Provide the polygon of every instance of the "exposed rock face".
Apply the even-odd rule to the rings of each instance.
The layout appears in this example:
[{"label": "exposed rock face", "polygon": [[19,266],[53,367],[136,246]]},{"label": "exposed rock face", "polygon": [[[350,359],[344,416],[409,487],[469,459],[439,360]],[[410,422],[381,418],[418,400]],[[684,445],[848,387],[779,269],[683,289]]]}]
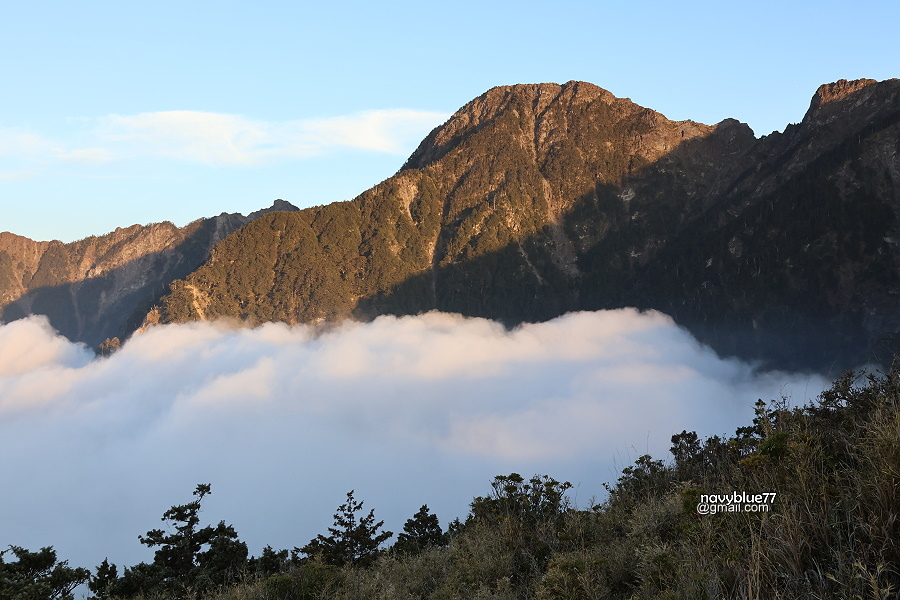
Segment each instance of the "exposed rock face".
[{"label": "exposed rock face", "polygon": [[58,241],[38,242],[8,233],[0,233],[0,307],[3,321],[7,322],[31,314],[46,314],[52,325],[69,338],[96,347],[106,338],[127,336],[139,325],[147,311],[167,289],[172,280],[186,276],[206,260],[212,247],[223,238],[249,222],[254,215],[260,216],[274,210],[297,210],[292,206],[279,200],[273,207],[247,217],[237,214],[223,214],[212,218],[199,220],[182,228],[166,223],[120,228],[108,234],[65,244]]},{"label": "exposed rock face", "polygon": [[0,302],[4,305],[24,295],[27,291],[27,287],[39,267],[41,258],[48,248],[54,242],[37,242],[27,238],[6,232],[0,232]]},{"label": "exposed rock face", "polygon": [[866,88],[878,82],[872,79],[862,79],[850,81],[842,79],[836,82],[821,85],[815,93],[811,102],[810,113],[815,112],[824,105],[832,101],[841,100]]}]

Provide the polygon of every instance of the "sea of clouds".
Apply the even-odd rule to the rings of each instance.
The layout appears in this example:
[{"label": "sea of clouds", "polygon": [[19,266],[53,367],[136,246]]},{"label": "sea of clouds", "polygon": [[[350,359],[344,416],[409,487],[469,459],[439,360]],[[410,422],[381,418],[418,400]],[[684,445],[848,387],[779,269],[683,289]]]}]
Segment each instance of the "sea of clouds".
[{"label": "sea of clouds", "polygon": [[499,473],[544,474],[573,482],[576,502],[583,506],[603,497],[602,483],[615,481],[619,471],[645,452],[666,460],[671,436],[687,428],[705,436],[730,433],[750,421],[754,401],[785,396],[797,405],[813,398],[830,383],[818,375],[759,372],[746,363],[718,357],[661,313],[620,310],[569,314],[549,322],[506,330],[492,321],[439,313],[347,324],[326,330],[270,323],[251,330],[207,323],[156,327],[130,340],[114,355],[104,359],[56,334],[42,316],[0,325],[0,548],[12,543],[35,550],[51,544],[71,565],[94,567],[106,557],[121,566],[152,559],[152,551],[138,544],[137,535],[161,526],[160,517],[169,506],[189,502],[196,483],[212,483],[212,495],[204,502],[203,521],[232,523],[255,555],[268,543],[277,548],[301,546],[332,524],[332,515],[350,489],[394,532],[425,502],[445,522],[465,515],[472,496],[488,494],[490,480]]}]

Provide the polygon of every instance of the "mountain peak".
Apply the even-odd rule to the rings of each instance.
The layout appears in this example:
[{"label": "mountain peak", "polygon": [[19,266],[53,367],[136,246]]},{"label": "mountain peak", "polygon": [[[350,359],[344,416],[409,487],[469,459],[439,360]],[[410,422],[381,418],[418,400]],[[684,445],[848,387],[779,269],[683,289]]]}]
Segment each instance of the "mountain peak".
[{"label": "mountain peak", "polygon": [[266,208],[255,211],[247,215],[247,220],[252,221],[263,215],[273,212],[289,212],[298,211],[298,208],[289,202],[282,199],[276,199],[273,203],[271,207]]},{"label": "mountain peak", "polygon": [[[447,122],[433,130],[420,144],[404,165],[402,169],[419,169],[435,163],[467,140],[488,130],[506,129],[515,138],[539,154],[548,150],[553,143],[567,138],[572,131],[580,131],[585,127],[597,129],[619,126],[630,135],[643,142],[643,151],[652,151],[655,144],[660,148],[652,160],[681,141],[697,135],[707,135],[716,128],[691,121],[675,122],[654,111],[640,106],[627,98],[619,98],[601,87],[583,81],[569,81],[564,84],[550,83],[519,84],[494,87],[460,108]],[[652,131],[678,128],[678,140],[657,140]],[[586,122],[576,124],[581,117]]]},{"label": "mountain peak", "polygon": [[803,122],[821,124],[850,119],[854,126],[873,122],[886,114],[895,112],[900,91],[900,79],[891,79],[879,82],[872,79],[859,79],[850,81],[842,79],[832,83],[821,85],[813,96]]},{"label": "mountain peak", "polygon": [[821,85],[817,90],[812,99],[811,108],[817,108],[827,103],[842,99],[849,95],[877,82],[875,79],[864,79],[850,80],[841,79],[835,82]]}]

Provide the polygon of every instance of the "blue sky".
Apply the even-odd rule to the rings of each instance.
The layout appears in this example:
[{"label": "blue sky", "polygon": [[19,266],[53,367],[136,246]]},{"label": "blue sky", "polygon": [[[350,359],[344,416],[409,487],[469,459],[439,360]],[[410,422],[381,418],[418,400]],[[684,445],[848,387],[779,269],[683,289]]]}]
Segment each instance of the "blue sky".
[{"label": "blue sky", "polygon": [[39,239],[71,240],[132,224],[169,220],[179,224],[225,211],[247,213],[282,197],[301,207],[348,199],[395,172],[424,135],[462,105],[494,85],[587,80],[672,118],[714,123],[730,116],[749,123],[758,136],[800,120],[817,85],[839,79],[900,77],[895,28],[900,12],[895,2],[760,2],[739,4],[715,2],[458,2],[451,4],[412,3],[180,2],[86,2],[37,2],[7,6],[0,27],[0,65],[5,93],[0,96],[0,229]]}]

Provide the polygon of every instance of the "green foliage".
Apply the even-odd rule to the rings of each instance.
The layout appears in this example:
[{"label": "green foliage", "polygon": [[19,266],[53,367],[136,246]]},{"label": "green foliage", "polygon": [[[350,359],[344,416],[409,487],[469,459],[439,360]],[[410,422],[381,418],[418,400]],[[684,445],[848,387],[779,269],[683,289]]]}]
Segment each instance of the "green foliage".
[{"label": "green foliage", "polygon": [[283,600],[313,600],[324,597],[328,597],[343,584],[343,574],[336,566],[328,565],[316,560],[308,560],[303,563],[275,573],[261,580],[261,584],[256,586],[260,593],[259,598]]},{"label": "green foliage", "polygon": [[652,111],[577,84],[564,88],[521,86],[486,95],[428,138],[402,171],[350,201],[263,217],[219,243],[207,263],[184,280],[175,282],[162,302],[162,322],[229,317],[252,323],[275,320],[296,324],[441,310],[497,319],[508,325],[553,318],[571,310],[591,310],[629,306],[662,310],[722,353],[766,360],[778,367],[830,368],[838,352],[838,365],[863,363],[891,331],[900,280],[896,267],[894,190],[889,155],[877,150],[896,137],[897,112],[889,102],[862,126],[835,123],[822,130],[810,123],[779,136],[756,140],[748,127],[724,123],[714,129],[692,124],[696,137],[684,139],[684,124],[671,122]]},{"label": "green foliage", "polygon": [[19,278],[16,271],[24,271],[24,263],[18,268],[14,265],[14,261],[7,251],[0,251],[0,299],[4,294],[16,289],[19,284]]},{"label": "green foliage", "polygon": [[[474,499],[469,520],[451,537],[449,545],[417,556],[396,554],[379,559],[365,571],[349,573],[344,589],[364,597],[598,599],[791,598],[890,598],[900,590],[900,560],[894,540],[899,536],[896,508],[900,502],[900,377],[895,373],[860,384],[851,374],[843,377],[813,405],[789,409],[783,400],[757,404],[754,421],[728,439],[703,439],[687,430],[672,437],[672,464],[645,455],[624,470],[604,503],[589,510],[576,510],[561,500],[560,487],[546,476],[527,481],[516,473],[495,478],[489,495]],[[696,509],[702,493],[726,494],[734,491],[778,493],[769,511],[700,515]]]},{"label": "green foliage", "polygon": [[363,501],[355,501],[353,489],[347,495],[347,501],[340,506],[334,516],[334,527],[329,527],[330,536],[320,534],[303,547],[294,551],[312,557],[319,557],[325,564],[337,566],[351,565],[366,566],[372,563],[379,553],[379,546],[394,534],[389,531],[378,531],[383,525],[383,521],[375,522],[374,509],[364,516],[357,516],[363,510]]},{"label": "green foliage", "polygon": [[444,547],[447,542],[447,536],[441,529],[437,515],[430,513],[427,505],[423,505],[415,515],[404,524],[403,532],[399,533],[397,541],[392,548],[395,552],[408,553],[418,553],[429,548]]},{"label": "green foliage", "polygon": [[30,284],[32,288],[49,287],[55,286],[71,281],[70,270],[70,258],[66,250],[66,246],[59,242],[52,242],[42,256],[38,267],[31,280]]},{"label": "green foliage", "polygon": [[[87,569],[69,567],[67,561],[58,561],[56,553],[51,547],[46,547],[37,552],[32,552],[19,546],[10,546],[8,550],[0,551],[0,600],[73,600],[72,592],[78,586],[88,581],[90,573]],[[16,562],[7,562],[3,556],[10,551],[16,558]]]},{"label": "green foliage", "polygon": [[[900,589],[900,557],[890,542],[898,533],[895,517],[900,479],[900,427],[900,388],[896,372],[882,378],[870,377],[866,386],[857,387],[851,373],[844,376],[815,403],[802,408],[788,409],[783,400],[768,404],[758,401],[752,426],[742,427],[726,442],[714,437],[704,443],[692,432],[673,435],[672,466],[642,456],[634,466],[626,469],[597,515],[597,525],[605,523],[605,565],[615,557],[623,558],[632,574],[618,597],[750,597],[773,598],[838,597],[883,597]],[[736,491],[778,493],[769,511],[707,515],[695,514],[701,493],[729,493]],[[550,570],[547,585],[587,586],[610,582],[603,577]]]},{"label": "green foliage", "polygon": [[[701,441],[696,432],[683,431],[682,433],[673,435],[671,439],[672,444],[670,451],[674,459],[674,478],[678,481],[699,480],[727,464],[735,465],[742,453],[734,440],[727,442],[718,436],[713,436]],[[744,441],[740,446],[746,446],[748,442]],[[741,433],[740,427],[737,436]]]},{"label": "green foliage", "polygon": [[96,569],[96,574],[88,583],[89,589],[94,593],[94,597],[102,600],[110,597],[110,594],[114,591],[116,583],[118,580],[118,570],[115,564],[110,564],[107,557]]},{"label": "green foliage", "polygon": [[399,284],[428,265],[423,237],[425,229],[432,230],[435,223],[421,223],[422,229],[417,228],[403,202],[395,195],[401,192],[388,187],[369,191],[353,202],[341,202],[292,213],[272,213],[261,217],[218,244],[205,265],[185,280],[173,282],[170,293],[162,299],[162,322],[170,322],[227,317],[254,323],[277,320],[293,323],[332,320],[351,316],[360,298],[369,297]]},{"label": "green foliage", "polygon": [[572,487],[569,482],[560,482],[548,476],[534,476],[527,481],[516,472],[506,476],[496,476],[491,485],[492,491],[488,497],[477,497],[472,501],[469,522],[482,522],[490,525],[495,533],[512,554],[512,567],[509,574],[510,583],[517,588],[529,589],[533,582],[544,570],[559,539],[564,517],[570,506],[566,491]]},{"label": "green foliage", "polygon": [[252,557],[248,560],[247,567],[248,571],[259,576],[264,576],[274,574],[279,572],[285,570],[289,562],[289,554],[287,550],[275,551],[269,544],[263,548],[262,554],[258,557]]},{"label": "green foliage", "polygon": [[138,594],[158,591],[199,596],[203,591],[220,587],[238,579],[246,564],[248,551],[245,543],[240,541],[234,528],[221,521],[218,525],[201,527],[199,515],[202,501],[211,491],[210,484],[199,484],[193,493],[196,499],[190,503],[174,506],[163,514],[162,520],[170,525],[171,530],[155,529],[147,532],[146,536],[138,536],[141,543],[157,549],[152,564],[140,564],[125,570],[123,577],[114,583],[108,583],[110,578],[109,571],[115,572],[115,566],[110,568],[106,561],[98,567],[95,579],[96,585],[110,589],[112,595],[130,597]]},{"label": "green foliage", "polygon": [[516,472],[506,476],[496,476],[491,485],[492,493],[486,497],[476,497],[471,504],[471,517],[475,519],[485,519],[491,521],[516,521],[532,527],[555,522],[570,507],[566,491],[572,487],[571,483],[558,481],[548,476],[533,476],[528,482]]},{"label": "green foliage", "polygon": [[659,497],[669,489],[673,479],[671,470],[660,460],[655,460],[649,455],[643,455],[635,461],[633,466],[626,467],[619,478],[615,487],[606,486],[610,494],[610,502],[618,502],[629,503],[642,500],[650,500]]}]

